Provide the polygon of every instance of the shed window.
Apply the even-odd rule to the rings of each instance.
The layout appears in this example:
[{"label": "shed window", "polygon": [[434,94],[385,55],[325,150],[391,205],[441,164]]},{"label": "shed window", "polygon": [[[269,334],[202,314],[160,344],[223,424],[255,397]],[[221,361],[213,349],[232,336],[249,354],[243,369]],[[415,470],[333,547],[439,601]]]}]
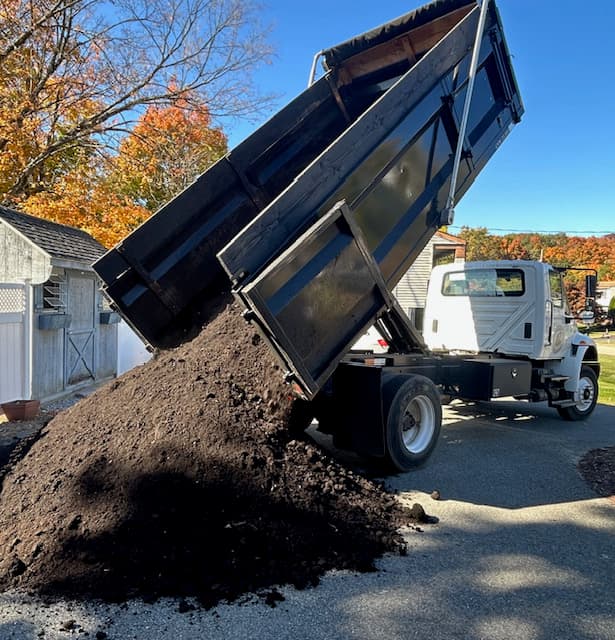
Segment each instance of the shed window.
[{"label": "shed window", "polygon": [[60,313],[66,311],[66,278],[64,275],[52,274],[49,280],[42,285],[42,307],[44,310],[53,311]]}]

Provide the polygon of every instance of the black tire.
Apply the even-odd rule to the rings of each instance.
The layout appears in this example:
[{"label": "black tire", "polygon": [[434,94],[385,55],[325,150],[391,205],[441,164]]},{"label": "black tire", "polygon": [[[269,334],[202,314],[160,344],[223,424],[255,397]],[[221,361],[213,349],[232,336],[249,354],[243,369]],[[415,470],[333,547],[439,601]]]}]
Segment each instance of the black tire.
[{"label": "black tire", "polygon": [[290,414],[288,420],[288,429],[292,436],[296,438],[300,438],[310,425],[314,417],[314,412],[312,403],[301,399],[297,399],[292,403]]},{"label": "black tire", "polygon": [[408,471],[424,464],[435,448],[440,433],[442,417],[439,393],[432,381],[421,375],[398,376],[387,382],[383,390],[383,403],[386,410],[385,432],[386,460],[389,466],[398,471]]},{"label": "black tire", "polygon": [[563,407],[557,407],[558,414],[567,421],[578,421],[586,419],[593,411],[596,405],[598,397],[598,384],[597,377],[593,369],[588,366],[582,366],[579,378],[579,385],[583,394],[583,398],[573,406]]}]

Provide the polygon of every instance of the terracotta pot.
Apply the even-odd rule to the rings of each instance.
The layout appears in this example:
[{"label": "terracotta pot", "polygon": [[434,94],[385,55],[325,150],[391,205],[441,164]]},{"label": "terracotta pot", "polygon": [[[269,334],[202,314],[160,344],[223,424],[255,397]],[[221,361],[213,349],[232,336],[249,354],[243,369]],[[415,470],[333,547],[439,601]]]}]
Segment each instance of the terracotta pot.
[{"label": "terracotta pot", "polygon": [[40,401],[36,400],[18,400],[10,402],[4,403],[0,405],[8,421],[17,421],[33,419],[37,416],[40,408]]}]

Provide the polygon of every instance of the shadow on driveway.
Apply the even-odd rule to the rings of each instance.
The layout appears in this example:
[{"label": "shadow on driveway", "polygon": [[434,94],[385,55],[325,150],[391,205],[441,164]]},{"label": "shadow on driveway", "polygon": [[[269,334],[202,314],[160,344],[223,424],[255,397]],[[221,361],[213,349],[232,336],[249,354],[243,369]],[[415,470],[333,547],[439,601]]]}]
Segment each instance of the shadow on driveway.
[{"label": "shadow on driveway", "polygon": [[561,419],[556,412],[545,405],[534,405],[518,402],[495,402],[472,404],[455,403],[445,409],[441,439],[436,450],[426,466],[411,473],[388,478],[387,485],[396,490],[403,491],[415,490],[430,493],[437,488],[443,498],[476,504],[516,509],[524,507],[560,503],[595,498],[595,494],[582,478],[577,468],[578,461],[588,450],[599,447],[615,446],[615,407],[599,404],[588,420],[577,422],[569,422]]}]

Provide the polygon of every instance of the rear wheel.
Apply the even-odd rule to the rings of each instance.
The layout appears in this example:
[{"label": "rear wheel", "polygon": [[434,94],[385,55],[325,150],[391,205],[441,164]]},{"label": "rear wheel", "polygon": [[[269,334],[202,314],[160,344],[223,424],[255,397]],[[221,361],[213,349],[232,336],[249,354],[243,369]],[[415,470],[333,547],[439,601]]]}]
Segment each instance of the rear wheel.
[{"label": "rear wheel", "polygon": [[593,411],[597,402],[598,396],[598,383],[596,374],[590,366],[582,366],[580,373],[578,384],[578,399],[575,405],[564,407],[558,407],[557,409],[560,416],[565,419],[571,421],[579,421],[588,417]]},{"label": "rear wheel", "polygon": [[442,413],[438,391],[433,382],[424,376],[413,375],[411,376],[399,376],[390,381],[383,390],[383,396],[388,409],[385,428],[386,457],[390,466],[399,471],[408,471],[421,465],[428,459],[436,445],[440,433]]}]

